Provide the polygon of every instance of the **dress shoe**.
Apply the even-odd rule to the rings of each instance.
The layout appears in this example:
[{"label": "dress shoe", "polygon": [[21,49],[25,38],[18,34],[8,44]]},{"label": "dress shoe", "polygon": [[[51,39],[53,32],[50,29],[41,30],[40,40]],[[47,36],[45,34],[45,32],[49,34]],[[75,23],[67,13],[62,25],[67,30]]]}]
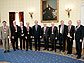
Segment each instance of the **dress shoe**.
[{"label": "dress shoe", "polygon": [[8,49],[7,52],[10,52]]},{"label": "dress shoe", "polygon": [[25,50],[28,51],[28,49]]},{"label": "dress shoe", "polygon": [[45,50],[46,50],[46,48],[42,49]]},{"label": "dress shoe", "polygon": [[13,50],[16,51],[16,49]]},{"label": "dress shoe", "polygon": [[49,49],[46,50],[49,51]]},{"label": "dress shoe", "polygon": [[78,56],[75,58],[79,59],[82,58]]},{"label": "dress shoe", "polygon": [[6,51],[3,52],[6,53]]},{"label": "dress shoe", "polygon": [[37,49],[34,50],[37,51]]},{"label": "dress shoe", "polygon": [[16,49],[19,50],[19,48]]},{"label": "dress shoe", "polygon": [[53,49],[49,50],[52,51],[53,51]]}]

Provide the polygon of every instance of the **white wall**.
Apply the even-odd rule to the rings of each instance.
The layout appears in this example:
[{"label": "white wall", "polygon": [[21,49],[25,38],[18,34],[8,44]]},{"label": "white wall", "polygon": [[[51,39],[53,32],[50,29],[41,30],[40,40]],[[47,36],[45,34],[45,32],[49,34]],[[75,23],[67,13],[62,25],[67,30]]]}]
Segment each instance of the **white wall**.
[{"label": "white wall", "polygon": [[[43,26],[43,23],[41,23],[40,14],[40,0],[0,0],[0,9],[1,17],[1,21],[6,20],[9,26],[9,12],[18,12],[23,11],[24,13],[24,20],[25,22],[29,21],[31,26],[35,25],[34,24],[34,21],[37,20],[38,20],[40,25]],[[81,19],[81,1],[84,1],[84,0],[59,0],[59,21],[62,20],[66,21],[65,22],[66,25],[68,21],[68,20],[72,20],[74,26],[75,24],[76,26],[76,21],[80,19]],[[72,7],[71,15],[70,18],[68,18],[67,13],[65,10],[66,7],[68,6],[71,5]],[[33,16],[33,19],[31,19],[29,14],[28,11],[30,9],[35,9]],[[57,26],[61,23],[59,22],[54,24],[56,25]],[[51,26],[49,22],[48,25],[49,26]],[[75,41],[73,46],[75,47]],[[0,26],[2,25],[1,23]]]},{"label": "white wall", "polygon": [[84,24],[84,2],[81,2],[81,22],[83,26]]},{"label": "white wall", "polygon": [[[40,0],[32,0],[34,1],[30,0],[23,0],[25,1],[21,0],[0,0],[0,5],[1,17],[1,21],[5,20],[8,21],[8,26],[9,24],[9,12],[15,12],[20,11],[24,11],[25,15],[24,17],[26,18],[24,18],[26,23],[26,21],[32,22],[30,24],[31,26],[34,25],[34,21],[36,18],[39,22],[39,24],[43,25],[40,20]],[[59,21],[62,20],[66,21],[65,22],[66,25],[67,23],[67,22],[70,18],[72,20],[74,25],[76,25],[76,21],[80,19],[81,17],[81,7],[80,3],[81,5],[81,0],[59,0]],[[66,6],[70,6],[68,5],[72,5],[71,17],[69,18],[68,19],[67,12],[65,10]],[[33,16],[35,18],[31,19],[29,14],[28,11],[30,9],[35,9]],[[54,24],[58,26],[60,24],[58,23]],[[50,26],[50,23],[47,24]]]}]

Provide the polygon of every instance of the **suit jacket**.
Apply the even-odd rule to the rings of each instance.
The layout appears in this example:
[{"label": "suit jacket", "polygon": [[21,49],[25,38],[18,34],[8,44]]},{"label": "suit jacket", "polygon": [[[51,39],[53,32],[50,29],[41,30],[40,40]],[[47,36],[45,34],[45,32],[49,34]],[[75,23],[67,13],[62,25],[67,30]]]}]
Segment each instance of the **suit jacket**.
[{"label": "suit jacket", "polygon": [[20,26],[20,32],[19,30],[20,36],[21,38],[21,35],[24,34],[24,38],[26,35],[26,27],[24,25],[23,27],[23,34],[22,31]]},{"label": "suit jacket", "polygon": [[[75,30],[75,26],[71,25],[71,28],[69,34],[70,32],[70,35],[74,41],[74,36]],[[69,27],[68,30],[69,32]],[[68,33],[67,32],[67,34],[68,34]]]},{"label": "suit jacket", "polygon": [[[54,26],[53,33],[55,37],[58,37],[58,30],[56,26]],[[50,36],[52,33],[52,27],[50,27]]]},{"label": "suit jacket", "polygon": [[0,38],[3,39],[8,38],[8,36],[11,36],[10,29],[7,25],[6,27],[6,31],[5,33],[3,27],[4,26],[0,27]]},{"label": "suit jacket", "polygon": [[[64,28],[62,36],[66,39],[68,30],[68,28],[65,24],[64,27]],[[59,25],[59,38],[60,36],[61,32],[60,34],[60,29],[61,25]]]},{"label": "suit jacket", "polygon": [[17,29],[17,33],[14,26],[9,27],[11,28],[11,36],[15,36],[19,37],[20,33],[19,32],[19,27],[20,26],[16,25]]},{"label": "suit jacket", "polygon": [[83,39],[84,37],[84,25],[83,27]]},{"label": "suit jacket", "polygon": [[49,27],[46,27],[45,35],[44,32],[44,28],[43,26],[41,30],[42,32],[42,36],[44,36],[44,35],[48,37],[49,37],[50,33],[49,31]]},{"label": "suit jacket", "polygon": [[36,32],[35,26],[35,24],[32,28],[32,33],[34,34],[31,34],[35,37],[33,38],[38,38],[42,35],[41,32],[41,27],[42,26],[38,25],[37,30]]},{"label": "suit jacket", "polygon": [[[83,32],[84,34],[83,30],[83,26],[81,24],[80,26],[75,32],[75,39],[78,40],[82,39],[83,41]],[[77,25],[76,28],[78,27]]]},{"label": "suit jacket", "polygon": [[26,29],[26,36],[29,35],[27,36],[32,36],[32,29],[33,28],[29,27],[29,33],[28,35],[27,26]]}]

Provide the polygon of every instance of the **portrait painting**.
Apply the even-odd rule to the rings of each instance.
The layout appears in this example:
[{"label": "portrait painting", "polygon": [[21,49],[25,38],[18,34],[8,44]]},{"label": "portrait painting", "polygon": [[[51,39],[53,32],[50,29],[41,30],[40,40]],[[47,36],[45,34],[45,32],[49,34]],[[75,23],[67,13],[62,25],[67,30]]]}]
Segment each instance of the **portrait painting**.
[{"label": "portrait painting", "polygon": [[57,0],[41,0],[41,22],[58,22],[59,18],[59,1]]}]

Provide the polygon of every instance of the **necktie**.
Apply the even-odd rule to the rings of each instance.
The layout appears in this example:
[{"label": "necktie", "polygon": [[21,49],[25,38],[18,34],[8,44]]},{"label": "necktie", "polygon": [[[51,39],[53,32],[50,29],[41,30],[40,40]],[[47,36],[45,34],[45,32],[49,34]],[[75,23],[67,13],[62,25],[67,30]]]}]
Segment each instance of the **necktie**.
[{"label": "necktie", "polygon": [[37,32],[37,25],[35,27]]},{"label": "necktie", "polygon": [[15,29],[16,31],[16,27],[15,25]]},{"label": "necktie", "polygon": [[46,27],[44,27],[44,34],[46,31]]},{"label": "necktie", "polygon": [[27,27],[27,31],[29,32],[29,27]]},{"label": "necktie", "polygon": [[4,27],[4,32],[6,32],[6,27]]},{"label": "necktie", "polygon": [[52,34],[53,32],[53,26],[52,28]]},{"label": "necktie", "polygon": [[70,34],[70,25],[69,27],[69,31],[68,31]]}]

